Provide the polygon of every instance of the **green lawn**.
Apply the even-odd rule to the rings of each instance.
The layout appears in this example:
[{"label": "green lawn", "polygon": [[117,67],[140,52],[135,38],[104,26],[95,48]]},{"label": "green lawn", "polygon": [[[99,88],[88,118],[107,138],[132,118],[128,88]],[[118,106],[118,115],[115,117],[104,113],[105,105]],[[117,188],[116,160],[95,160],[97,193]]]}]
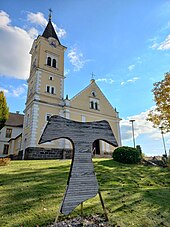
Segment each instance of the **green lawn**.
[{"label": "green lawn", "polygon": [[[131,165],[119,164],[109,159],[94,159],[95,169],[102,194],[108,214],[110,222],[117,226],[125,227],[130,226],[170,226],[170,172],[167,168],[151,167],[147,167],[140,165]],[[8,166],[0,166],[0,227],[19,226],[29,227],[36,226],[46,226],[54,221],[65,191],[67,179],[71,162],[67,160],[43,160],[39,161],[11,161]],[[102,214],[103,212],[98,195],[94,198],[89,200],[84,203],[84,215],[97,214]],[[80,215],[80,206],[68,217],[73,217]],[[60,215],[59,220],[63,220],[66,216]]]}]

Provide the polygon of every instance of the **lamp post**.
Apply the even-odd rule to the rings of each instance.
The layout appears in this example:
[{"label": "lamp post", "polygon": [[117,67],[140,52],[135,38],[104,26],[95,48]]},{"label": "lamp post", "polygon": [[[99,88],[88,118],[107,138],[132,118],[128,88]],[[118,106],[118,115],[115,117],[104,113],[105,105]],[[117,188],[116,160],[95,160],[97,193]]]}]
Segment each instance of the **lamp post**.
[{"label": "lamp post", "polygon": [[133,124],[135,120],[131,119],[133,120],[129,120],[132,124],[132,133],[133,139],[134,149],[135,147],[135,143],[134,130],[134,125]]},{"label": "lamp post", "polygon": [[165,147],[165,142],[163,134],[164,134],[162,125],[161,127],[158,128],[161,130],[163,144],[165,153],[166,158],[167,157],[166,146]]}]

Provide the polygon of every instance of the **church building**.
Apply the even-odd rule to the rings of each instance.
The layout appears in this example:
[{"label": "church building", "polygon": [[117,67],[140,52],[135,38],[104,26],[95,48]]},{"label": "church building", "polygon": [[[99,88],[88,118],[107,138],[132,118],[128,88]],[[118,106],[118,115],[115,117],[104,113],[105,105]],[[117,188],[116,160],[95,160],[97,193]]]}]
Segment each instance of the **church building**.
[{"label": "church building", "polygon": [[[23,158],[28,159],[39,159],[66,158],[70,156],[72,151],[72,146],[70,141],[62,138],[58,140],[39,145],[38,143],[44,129],[49,118],[53,115],[59,115],[68,119],[81,122],[89,122],[93,121],[106,120],[109,122],[118,143],[121,147],[120,129],[119,125],[120,119],[117,111],[109,102],[96,83],[94,79],[90,80],[90,84],[72,98],[70,99],[64,96],[64,54],[67,48],[61,44],[56,32],[53,27],[50,13],[48,23],[42,35],[39,35],[34,41],[30,52],[31,56],[31,60],[30,75],[28,81],[28,90],[26,103],[22,137],[22,145],[21,149],[23,152]],[[95,156],[106,156],[111,154],[115,148],[101,140],[93,142],[92,150]]]}]

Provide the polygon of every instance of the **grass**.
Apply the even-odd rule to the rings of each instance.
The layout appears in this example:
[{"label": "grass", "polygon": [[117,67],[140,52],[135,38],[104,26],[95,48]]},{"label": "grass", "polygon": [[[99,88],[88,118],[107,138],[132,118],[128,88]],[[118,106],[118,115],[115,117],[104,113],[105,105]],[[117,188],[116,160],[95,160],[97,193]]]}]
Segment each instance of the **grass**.
[{"label": "grass", "polygon": [[[110,159],[94,159],[95,170],[110,221],[113,225],[122,227],[133,226],[149,227],[162,226],[170,226],[170,173],[167,168],[151,167],[147,167],[140,165],[127,165],[117,163]],[[8,166],[0,166],[0,227],[23,226],[25,227],[46,226],[53,223],[61,203],[66,186],[70,165],[70,160],[42,160],[40,161],[11,161]],[[103,212],[98,195],[94,198],[89,200],[84,203],[84,215],[103,214]],[[77,207],[68,217],[60,215],[59,220],[80,215],[80,207]]]}]

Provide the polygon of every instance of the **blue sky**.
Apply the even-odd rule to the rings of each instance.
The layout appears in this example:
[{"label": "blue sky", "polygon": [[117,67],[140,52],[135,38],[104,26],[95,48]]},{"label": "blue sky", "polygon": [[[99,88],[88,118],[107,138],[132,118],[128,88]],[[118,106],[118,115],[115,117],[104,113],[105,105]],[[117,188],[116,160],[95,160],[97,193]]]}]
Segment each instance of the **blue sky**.
[{"label": "blue sky", "polygon": [[[165,73],[170,70],[170,1],[164,0],[99,0],[86,0],[82,1],[78,0],[67,1],[61,0],[27,1],[15,0],[1,0],[0,6],[0,90],[4,90],[11,113],[17,111],[23,112],[25,106],[27,86],[27,79],[29,75],[30,57],[29,53],[33,40],[38,34],[42,34],[48,19],[48,9],[52,7],[52,20],[56,29],[61,42],[67,49],[65,56],[65,93],[72,97],[89,84],[93,71],[96,82],[110,102],[119,112],[121,120],[121,132],[123,145],[133,146],[131,125],[129,119],[136,119],[134,124],[136,144],[141,145],[143,152],[148,155],[156,155],[164,153],[160,131],[156,129],[152,128],[151,124],[145,120],[148,112],[154,105],[152,93],[153,83],[162,80]],[[166,133],[165,138],[167,149],[168,150],[170,146],[170,135]]]}]

